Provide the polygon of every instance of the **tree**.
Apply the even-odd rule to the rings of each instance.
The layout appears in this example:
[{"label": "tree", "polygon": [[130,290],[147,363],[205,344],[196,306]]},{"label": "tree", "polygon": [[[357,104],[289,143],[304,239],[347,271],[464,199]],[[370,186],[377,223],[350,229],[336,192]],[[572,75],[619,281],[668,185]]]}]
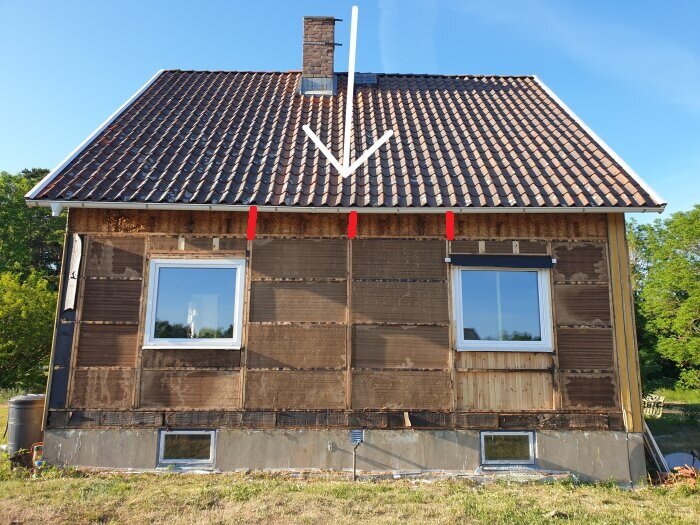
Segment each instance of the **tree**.
[{"label": "tree", "polygon": [[65,215],[53,218],[48,208],[28,207],[24,200],[24,195],[49,171],[44,169],[22,170],[17,176],[0,171],[0,272],[11,271],[26,275],[33,270],[49,276],[51,284],[55,287],[61,256],[63,239],[66,221]]},{"label": "tree", "polygon": [[631,223],[629,233],[634,278],[641,360],[644,374],[648,376],[665,372],[674,367],[678,378],[677,386],[684,388],[700,388],[700,206],[695,206],[691,211],[674,213],[670,218],[643,225]]},{"label": "tree", "polygon": [[5,272],[0,273],[0,388],[19,388],[38,391],[43,390],[46,380],[46,368],[51,348],[56,300],[56,292],[51,290],[49,280],[32,270],[24,279],[17,273]]}]

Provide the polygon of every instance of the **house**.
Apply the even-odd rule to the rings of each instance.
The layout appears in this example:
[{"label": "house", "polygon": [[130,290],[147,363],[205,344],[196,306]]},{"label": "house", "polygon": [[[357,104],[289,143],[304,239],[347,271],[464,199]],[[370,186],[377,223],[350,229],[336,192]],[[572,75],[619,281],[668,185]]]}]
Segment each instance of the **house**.
[{"label": "house", "polygon": [[342,157],[346,74],[334,72],[334,18],[312,17],[304,19],[303,72],[161,71],[27,195],[27,203],[69,212],[46,413],[44,453],[49,463],[143,469],[172,466],[221,469],[345,469],[351,466],[350,429],[365,429],[356,464],[361,471],[483,471],[513,467],[574,472],[584,479],[635,481],[645,476],[640,380],[623,214],[664,210],[664,202],[535,76],[355,75],[353,159],[388,129],[395,135],[350,176],[344,179],[301,129],[307,123],[338,158]]}]

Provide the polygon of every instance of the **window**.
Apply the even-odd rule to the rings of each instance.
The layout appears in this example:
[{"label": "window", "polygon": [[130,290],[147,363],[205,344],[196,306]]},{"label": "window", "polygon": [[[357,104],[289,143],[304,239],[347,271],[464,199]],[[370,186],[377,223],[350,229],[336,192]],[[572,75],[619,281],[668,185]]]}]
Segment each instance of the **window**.
[{"label": "window", "polygon": [[198,467],[207,466],[213,466],[215,454],[215,431],[161,431],[159,438],[159,465],[174,465]]},{"label": "window", "polygon": [[457,267],[454,271],[454,296],[457,348],[461,350],[520,351],[552,351],[549,285],[549,274],[547,269],[473,268]]},{"label": "window", "polygon": [[481,454],[482,464],[487,465],[492,464],[496,465],[501,464],[516,464],[529,465],[534,464],[535,453],[534,436],[533,432],[481,432]]},{"label": "window", "polygon": [[147,322],[145,333],[145,347],[240,348],[241,338],[243,283],[245,268],[244,260],[224,259],[195,260],[185,259],[153,259],[150,264]]}]

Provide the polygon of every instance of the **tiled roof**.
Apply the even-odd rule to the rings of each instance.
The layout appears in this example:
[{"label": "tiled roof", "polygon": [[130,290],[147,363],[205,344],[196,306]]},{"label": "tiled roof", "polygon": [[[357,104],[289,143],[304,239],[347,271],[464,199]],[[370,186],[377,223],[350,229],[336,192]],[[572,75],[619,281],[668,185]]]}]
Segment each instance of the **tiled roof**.
[{"label": "tiled roof", "polygon": [[346,74],[337,74],[337,95],[310,97],[299,95],[300,73],[164,71],[67,165],[58,169],[30,200],[136,203],[159,203],[312,207],[513,208],[589,207],[616,208],[658,208],[662,203],[533,76],[451,76],[380,74],[376,85],[356,85],[352,161],[386,131],[393,128],[394,136],[361,168],[344,180],[301,130],[308,123],[339,160],[342,156]]}]

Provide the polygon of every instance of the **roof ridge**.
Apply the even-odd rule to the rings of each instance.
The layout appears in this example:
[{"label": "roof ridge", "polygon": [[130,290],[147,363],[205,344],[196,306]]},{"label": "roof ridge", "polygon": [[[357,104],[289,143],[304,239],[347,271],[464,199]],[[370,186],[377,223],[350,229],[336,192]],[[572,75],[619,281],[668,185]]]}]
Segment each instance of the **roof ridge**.
[{"label": "roof ridge", "polygon": [[[357,71],[354,73],[368,73],[388,77],[426,77],[449,78],[515,78],[532,79],[536,78],[536,74],[466,74],[422,73],[381,72],[367,71]],[[193,69],[167,69],[163,72],[170,73],[212,73],[217,74],[221,73],[228,74],[243,74],[247,73],[256,74],[293,74],[298,75],[303,74],[301,70],[214,70],[205,69],[201,70]],[[347,75],[347,71],[336,71],[335,75]]]}]

